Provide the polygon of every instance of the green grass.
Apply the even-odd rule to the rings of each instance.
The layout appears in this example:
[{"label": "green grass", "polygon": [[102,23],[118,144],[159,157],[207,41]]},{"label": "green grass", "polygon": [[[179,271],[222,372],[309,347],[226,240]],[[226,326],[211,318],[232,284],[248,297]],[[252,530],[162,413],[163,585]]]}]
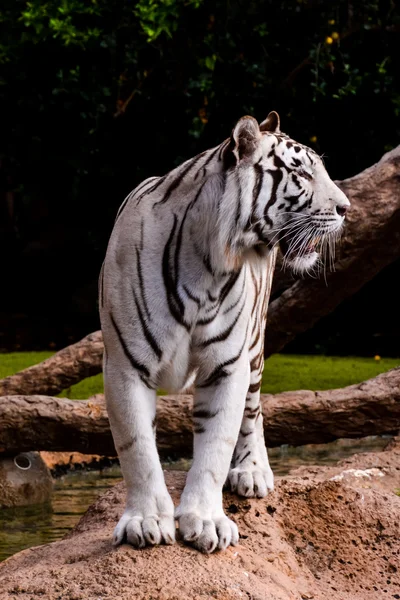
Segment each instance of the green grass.
[{"label": "green grass", "polygon": [[[0,354],[0,379],[40,362],[51,356],[53,352],[44,351],[42,352],[19,352],[4,354]],[[88,378],[66,390],[59,394],[59,396],[74,399],[82,399],[87,398],[97,393],[103,392],[103,383],[102,374]]]},{"label": "green grass", "polygon": [[266,361],[263,377],[262,393],[278,393],[282,391],[299,390],[299,389],[320,390],[339,388],[364,381],[400,365],[400,358],[382,358],[376,361],[374,358],[313,356],[276,354]]},{"label": "green grass", "polygon": [[[400,359],[386,358],[379,360],[373,358],[310,356],[276,354],[266,361],[263,378],[262,393],[278,393],[284,391],[301,389],[320,390],[339,388],[366,380],[392,368],[400,365]],[[51,352],[23,352],[19,353],[0,354],[0,379],[41,361],[50,356]],[[87,379],[61,393],[60,396],[76,399],[83,399],[103,391],[102,374]]]}]

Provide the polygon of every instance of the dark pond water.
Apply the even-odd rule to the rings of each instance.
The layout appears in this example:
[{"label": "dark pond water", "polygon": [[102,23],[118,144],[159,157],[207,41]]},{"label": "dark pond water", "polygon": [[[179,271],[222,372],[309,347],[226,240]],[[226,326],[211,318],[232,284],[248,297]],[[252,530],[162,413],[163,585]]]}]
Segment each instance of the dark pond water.
[{"label": "dark pond water", "polygon": [[[99,495],[122,479],[120,468],[116,465],[99,471],[73,471],[55,480],[54,491],[50,503],[33,506],[0,510],[0,561],[25,548],[51,542],[61,538],[76,524],[80,517]],[[282,446],[269,451],[271,465],[276,475],[287,475],[292,469],[302,465],[330,465],[357,452],[380,451],[388,442],[388,438],[374,437],[361,440],[343,440],[323,445],[312,445],[295,448]],[[172,463],[164,463],[164,469],[188,470],[191,461],[182,459]]]}]

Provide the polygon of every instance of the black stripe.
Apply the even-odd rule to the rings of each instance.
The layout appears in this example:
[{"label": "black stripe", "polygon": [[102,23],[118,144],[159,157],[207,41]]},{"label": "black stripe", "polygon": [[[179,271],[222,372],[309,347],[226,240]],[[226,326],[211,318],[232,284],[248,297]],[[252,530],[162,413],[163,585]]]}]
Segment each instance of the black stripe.
[{"label": "black stripe", "polygon": [[244,302],[241,308],[236,317],[229,327],[227,327],[224,331],[217,335],[205,341],[200,343],[200,347],[204,348],[214,343],[225,341],[229,336],[233,330],[237,323],[243,311],[244,306]]},{"label": "black stripe", "polygon": [[131,192],[128,195],[124,200],[119,209],[116,216],[115,222],[117,221],[120,216],[127,205],[129,200],[135,196],[143,187],[150,183],[150,180],[154,179],[157,177],[152,177],[147,179],[138,186]]},{"label": "black stripe", "polygon": [[[178,292],[179,278],[179,256],[182,243],[183,232],[183,228],[186,221],[187,216],[190,210],[192,210],[197,201],[200,196],[204,186],[205,182],[199,187],[199,188],[195,196],[191,202],[187,206],[179,228],[176,242],[175,249],[174,263],[175,271],[174,276],[175,282],[176,297],[178,305],[184,313],[184,306]],[[185,290],[187,294],[187,287]]]},{"label": "black stripe", "polygon": [[314,164],[314,162],[310,155],[308,150],[305,150],[307,156],[311,163],[312,164]]},{"label": "black stripe", "polygon": [[189,298],[196,303],[199,308],[201,304],[201,300],[191,293],[191,291],[186,287],[188,286],[184,285],[182,287]]},{"label": "black stripe", "polygon": [[134,189],[132,193],[136,196],[146,185],[151,183],[151,180],[158,179],[157,175],[146,179]]},{"label": "black stripe", "polygon": [[220,209],[223,197],[225,192],[227,181],[227,176],[225,172],[221,174],[222,184],[222,190],[221,188],[219,199],[218,198],[217,212],[218,216],[220,213]]},{"label": "black stripe", "polygon": [[270,198],[265,208],[264,215],[265,219],[271,227],[273,224],[272,220],[269,218],[268,213],[269,208],[275,204],[277,200],[277,190],[282,180],[283,176],[282,171],[278,169],[274,170],[266,170],[271,176],[273,180],[273,184],[271,192]]},{"label": "black stripe", "polygon": [[254,274],[252,266],[250,264],[250,271],[252,280],[254,287],[254,294],[255,294],[252,308],[251,313],[251,317],[253,317],[257,304],[260,292],[259,285],[258,286],[259,282]]},{"label": "black stripe", "polygon": [[[247,413],[257,413],[257,412],[259,409],[259,404],[254,408],[246,407],[244,412],[246,416]],[[246,401],[247,403],[247,398]]]},{"label": "black stripe", "polygon": [[167,202],[171,195],[174,190],[177,189],[184,178],[187,174],[197,163],[203,156],[206,152],[203,152],[191,160],[190,160],[188,165],[184,168],[182,170],[177,176],[170,184],[165,193],[163,198],[159,201],[154,204],[154,206],[159,204],[163,204]]},{"label": "black stripe", "polygon": [[147,367],[136,360],[129,350],[127,345],[114,319],[112,314],[110,312],[109,316],[113,327],[117,335],[125,355],[131,364],[133,368],[141,373],[147,377],[150,377],[150,373]]},{"label": "black stripe", "polygon": [[229,293],[232,289],[236,282],[242,271],[242,267],[240,270],[231,274],[227,282],[223,287],[220,293],[219,299],[217,304],[209,310],[216,310],[215,314],[211,317],[200,320],[196,323],[199,325],[205,325],[209,324],[216,318],[223,303]]},{"label": "black stripe", "polygon": [[290,204],[290,208],[291,210],[294,206],[294,205],[298,203],[301,196],[304,192],[304,191],[300,193],[300,194],[292,196],[285,196],[285,200],[289,202]]},{"label": "black stripe", "polygon": [[202,409],[198,409],[193,411],[193,418],[209,419],[214,417],[220,412],[219,410],[215,411],[210,411]]},{"label": "black stripe", "polygon": [[237,355],[228,360],[221,363],[216,367],[205,381],[205,382],[201,384],[196,386],[200,388],[208,387],[217,383],[219,380],[229,376],[230,374],[229,372],[225,371],[225,367],[229,366],[235,363],[241,357],[247,338],[247,334],[248,330],[246,329],[244,341],[242,346],[240,350]]},{"label": "black stripe", "polygon": [[260,353],[261,354],[257,355],[251,360],[250,365],[251,372],[259,370],[261,366],[263,363],[263,355]]},{"label": "black stripe", "polygon": [[196,173],[194,177],[194,180],[196,180],[201,170],[203,170],[203,176],[205,176],[206,172],[206,168],[217,153],[220,147],[221,146],[217,146],[210,154],[206,160],[200,168]]},{"label": "black stripe", "polygon": [[257,329],[257,334],[254,340],[249,349],[249,352],[254,349],[258,342],[259,342],[260,338],[260,328]]},{"label": "black stripe", "polygon": [[302,186],[296,174],[294,172],[292,175],[292,180],[295,185],[300,189],[302,189]]},{"label": "black stripe", "polygon": [[213,275],[215,274],[212,268],[211,263],[210,255],[208,254],[206,254],[202,259],[205,267],[210,274]]},{"label": "black stripe", "polygon": [[218,157],[218,161],[221,161],[223,151],[225,150],[230,143],[231,142],[230,138],[229,138],[222,143],[219,148],[220,149]]},{"label": "black stripe", "polygon": [[252,413],[244,416],[247,418],[250,419],[256,419],[259,415],[261,413],[258,413],[254,412],[256,413]]},{"label": "black stripe", "polygon": [[194,432],[194,433],[199,434],[203,433],[207,430],[203,427],[203,425],[198,424],[194,424],[193,428]]},{"label": "black stripe", "polygon": [[219,306],[221,305],[215,305],[212,309],[212,310],[216,310],[215,314],[209,317],[197,321],[197,325],[202,326],[210,324],[217,316],[219,312]]},{"label": "black stripe", "polygon": [[119,208],[115,219],[115,223],[114,224],[116,223],[123,211],[127,205],[128,202],[131,198],[133,194],[133,192],[130,192],[126,198],[124,200]]},{"label": "black stripe", "polygon": [[252,434],[253,432],[254,434],[254,430],[247,432],[246,433],[241,430],[240,431],[240,435],[243,437],[247,437],[247,436]]},{"label": "black stripe", "polygon": [[254,408],[245,408],[244,415],[246,418],[247,419],[257,419],[260,414],[261,414],[261,410],[260,405],[259,405]]},{"label": "black stripe", "polygon": [[152,186],[140,194],[140,195],[136,200],[136,206],[138,206],[140,202],[143,197],[154,192],[166,179],[168,175],[169,174],[167,174],[157,179],[159,180]]},{"label": "black stripe", "polygon": [[186,220],[188,214],[193,208],[200,196],[204,186],[206,182],[203,182],[192,201],[187,205],[186,209],[179,228],[176,245],[175,254],[175,271],[176,285],[178,285],[178,281],[179,277],[178,275],[179,269],[179,254],[182,241],[183,229],[184,224]]},{"label": "black stripe", "polygon": [[241,267],[240,270],[235,272],[230,275],[228,280],[221,290],[220,299],[219,299],[221,306],[224,301],[231,290],[232,290],[240,275],[243,267]]},{"label": "black stripe", "polygon": [[255,174],[255,182],[253,190],[253,214],[255,210],[258,198],[262,188],[264,174],[263,169],[260,164],[256,163],[254,166]]},{"label": "black stripe", "polygon": [[189,330],[190,326],[184,321],[184,314],[185,308],[176,288],[174,273],[171,271],[170,258],[170,252],[177,225],[177,217],[174,213],[174,222],[167,242],[164,249],[162,267],[162,271],[167,300],[170,312],[177,322]]},{"label": "black stripe", "polygon": [[251,453],[250,449],[243,457],[239,462],[236,462],[236,464],[241,464]]},{"label": "black stripe", "polygon": [[160,361],[162,355],[162,351],[151,332],[144,317],[134,289],[133,290],[133,295],[142,330],[147,341]]},{"label": "black stripe", "polygon": [[145,292],[143,278],[142,267],[141,269],[140,254],[138,249],[137,247],[135,248],[136,252],[136,261],[137,271],[139,279],[139,283],[142,300],[142,301],[148,320],[151,320],[151,317],[147,304]]},{"label": "black stripe", "polygon": [[103,262],[100,273],[100,305],[102,309],[104,305],[104,262]]},{"label": "black stripe", "polygon": [[308,207],[310,202],[312,203],[312,197],[308,200],[306,200],[295,209],[291,212],[297,213],[301,212],[306,208]]},{"label": "black stripe", "polygon": [[137,438],[135,435],[131,440],[120,446],[118,446],[117,450],[118,454],[120,454],[128,450],[136,443],[137,439]]},{"label": "black stripe", "polygon": [[242,298],[244,292],[246,280],[246,279],[245,275],[243,278],[243,282],[242,286],[241,291],[236,301],[227,308],[223,313],[224,315],[228,313],[236,307],[240,302]]},{"label": "black stripe", "polygon": [[250,393],[255,393],[259,391],[261,387],[261,381],[258,382],[253,384],[250,384],[248,391]]},{"label": "black stripe", "polygon": [[[285,169],[290,172],[293,171],[286,164],[279,156],[275,154],[274,159],[274,165],[279,169]],[[294,158],[293,158],[292,160],[299,160]]]},{"label": "black stripe", "polygon": [[292,157],[292,163],[294,167],[298,167],[299,166],[302,164],[300,159],[296,158],[297,157]]}]

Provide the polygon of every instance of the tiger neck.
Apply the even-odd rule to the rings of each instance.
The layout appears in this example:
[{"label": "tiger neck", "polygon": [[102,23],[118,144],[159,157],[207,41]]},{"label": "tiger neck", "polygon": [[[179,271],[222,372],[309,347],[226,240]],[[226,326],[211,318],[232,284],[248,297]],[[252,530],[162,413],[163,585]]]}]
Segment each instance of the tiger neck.
[{"label": "tiger neck", "polygon": [[246,183],[246,177],[242,177],[239,191],[237,186],[239,181],[237,172],[233,170],[226,172],[215,173],[203,181],[196,209],[191,211],[190,226],[190,233],[197,260],[201,259],[207,271],[215,277],[240,270],[245,262],[266,258],[271,251],[266,244],[261,244],[258,236],[250,225],[252,214],[252,193],[251,182]]}]

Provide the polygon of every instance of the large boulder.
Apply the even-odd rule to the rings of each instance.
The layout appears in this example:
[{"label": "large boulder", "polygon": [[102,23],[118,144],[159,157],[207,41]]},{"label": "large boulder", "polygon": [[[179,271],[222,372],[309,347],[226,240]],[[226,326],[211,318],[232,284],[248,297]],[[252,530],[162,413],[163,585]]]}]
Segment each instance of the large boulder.
[{"label": "large boulder", "polygon": [[[355,456],[334,467],[301,468],[278,482],[274,493],[262,500],[241,499],[231,494],[225,494],[225,506],[228,513],[238,524],[241,536],[239,545],[221,553],[203,555],[179,541],[173,546],[161,546],[138,551],[127,545],[113,549],[110,542],[113,528],[123,509],[125,489],[123,484],[119,484],[100,497],[89,509],[71,533],[61,541],[23,551],[0,564],[0,600],[59,600],[204,600],[208,599],[233,600],[245,599],[260,600],[374,600],[400,598],[400,532],[399,528],[400,498],[394,491],[400,487],[400,449],[393,444],[389,451]],[[166,476],[168,487],[176,503],[184,483],[185,473],[169,472]]]},{"label": "large boulder", "polygon": [[53,481],[49,470],[44,461],[38,452],[24,452],[12,457],[0,457],[0,508],[37,504],[49,501],[51,497],[53,489]]}]

